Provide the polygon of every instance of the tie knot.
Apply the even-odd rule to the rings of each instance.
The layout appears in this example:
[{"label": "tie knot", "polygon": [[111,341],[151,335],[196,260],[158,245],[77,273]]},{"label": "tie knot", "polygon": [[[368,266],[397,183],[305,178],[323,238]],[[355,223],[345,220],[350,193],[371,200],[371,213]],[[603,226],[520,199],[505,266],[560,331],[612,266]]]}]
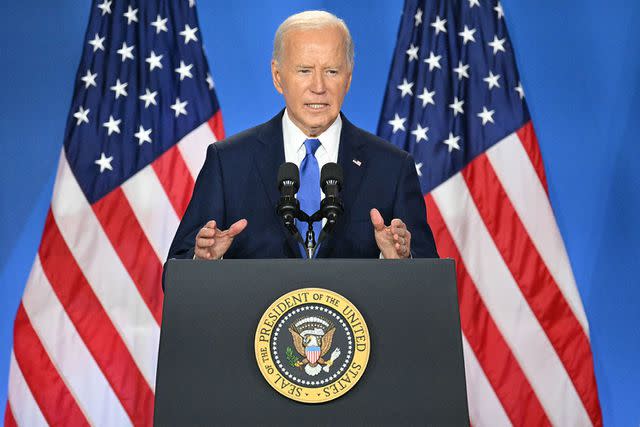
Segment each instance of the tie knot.
[{"label": "tie knot", "polygon": [[304,143],[306,149],[306,153],[308,154],[315,155],[316,150],[318,149],[321,143],[318,139],[306,139]]}]

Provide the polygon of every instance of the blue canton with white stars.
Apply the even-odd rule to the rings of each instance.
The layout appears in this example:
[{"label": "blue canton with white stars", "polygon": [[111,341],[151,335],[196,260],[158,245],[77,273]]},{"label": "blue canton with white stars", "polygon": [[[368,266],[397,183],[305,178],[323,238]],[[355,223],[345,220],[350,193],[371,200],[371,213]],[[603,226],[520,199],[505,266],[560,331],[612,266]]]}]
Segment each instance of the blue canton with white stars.
[{"label": "blue canton with white stars", "polygon": [[415,160],[422,191],[426,194],[464,168],[469,162],[505,137],[519,129],[530,119],[506,26],[503,9],[500,3],[493,0],[406,0],[377,134],[412,154]]},{"label": "blue canton with white stars", "polygon": [[71,168],[89,202],[93,203],[119,186],[137,172],[152,162],[195,128],[212,117],[219,108],[209,67],[203,51],[201,33],[193,0],[135,0],[131,1],[101,0],[93,2],[69,118],[66,129],[64,149]]}]

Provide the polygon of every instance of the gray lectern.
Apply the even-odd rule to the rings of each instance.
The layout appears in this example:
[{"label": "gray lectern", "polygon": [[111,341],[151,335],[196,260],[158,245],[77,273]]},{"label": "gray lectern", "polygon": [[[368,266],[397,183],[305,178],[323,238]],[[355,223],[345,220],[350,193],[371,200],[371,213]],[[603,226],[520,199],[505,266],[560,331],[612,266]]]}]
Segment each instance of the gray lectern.
[{"label": "gray lectern", "polygon": [[[164,311],[160,344],[155,405],[155,426],[211,425],[406,425],[469,426],[454,266],[453,260],[366,260],[318,259],[314,260],[236,260],[210,261],[170,260],[166,267]],[[344,296],[358,308],[368,327],[371,345],[368,365],[361,378],[349,392],[334,400],[318,404],[299,403],[282,396],[269,385],[260,372],[254,351],[254,340],[259,320],[271,304],[284,294],[300,288],[324,288]]]}]

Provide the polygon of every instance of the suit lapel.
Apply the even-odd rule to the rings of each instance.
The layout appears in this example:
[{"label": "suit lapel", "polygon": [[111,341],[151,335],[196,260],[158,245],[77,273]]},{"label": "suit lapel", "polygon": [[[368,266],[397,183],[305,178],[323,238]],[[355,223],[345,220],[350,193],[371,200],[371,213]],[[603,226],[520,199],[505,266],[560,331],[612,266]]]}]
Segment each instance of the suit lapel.
[{"label": "suit lapel", "polygon": [[[343,173],[343,187],[341,194],[345,210],[344,216],[339,221],[334,232],[334,234],[343,232],[345,222],[351,214],[351,210],[359,193],[360,184],[367,167],[367,160],[363,149],[364,143],[363,139],[358,135],[359,132],[357,128],[347,120],[345,116],[341,114],[342,122],[342,128],[340,138],[338,158],[338,164],[342,167]],[[332,250],[335,242],[334,236],[329,236],[319,249],[318,257],[322,258],[330,256]]]},{"label": "suit lapel", "polygon": [[[254,155],[253,161],[262,181],[263,186],[275,214],[280,195],[277,186],[277,180],[278,170],[281,164],[285,162],[283,137],[282,130],[282,118],[284,110],[283,110],[263,126],[258,135],[259,146]],[[297,243],[282,224],[280,228],[293,252],[297,257],[301,256]]]}]

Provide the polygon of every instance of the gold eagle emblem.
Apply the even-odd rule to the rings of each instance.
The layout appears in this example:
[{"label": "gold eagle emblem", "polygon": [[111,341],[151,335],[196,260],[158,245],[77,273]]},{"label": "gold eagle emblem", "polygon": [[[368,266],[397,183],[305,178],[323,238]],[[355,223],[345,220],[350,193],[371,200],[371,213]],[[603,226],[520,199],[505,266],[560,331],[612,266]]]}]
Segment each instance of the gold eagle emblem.
[{"label": "gold eagle emblem", "polygon": [[322,318],[316,317],[304,318],[293,323],[288,329],[291,334],[296,351],[304,358],[295,362],[294,366],[304,370],[308,375],[313,376],[319,374],[321,370],[329,372],[330,368],[341,353],[340,348],[335,348],[328,359],[324,359],[331,348],[334,334],[336,329],[333,325]]}]

